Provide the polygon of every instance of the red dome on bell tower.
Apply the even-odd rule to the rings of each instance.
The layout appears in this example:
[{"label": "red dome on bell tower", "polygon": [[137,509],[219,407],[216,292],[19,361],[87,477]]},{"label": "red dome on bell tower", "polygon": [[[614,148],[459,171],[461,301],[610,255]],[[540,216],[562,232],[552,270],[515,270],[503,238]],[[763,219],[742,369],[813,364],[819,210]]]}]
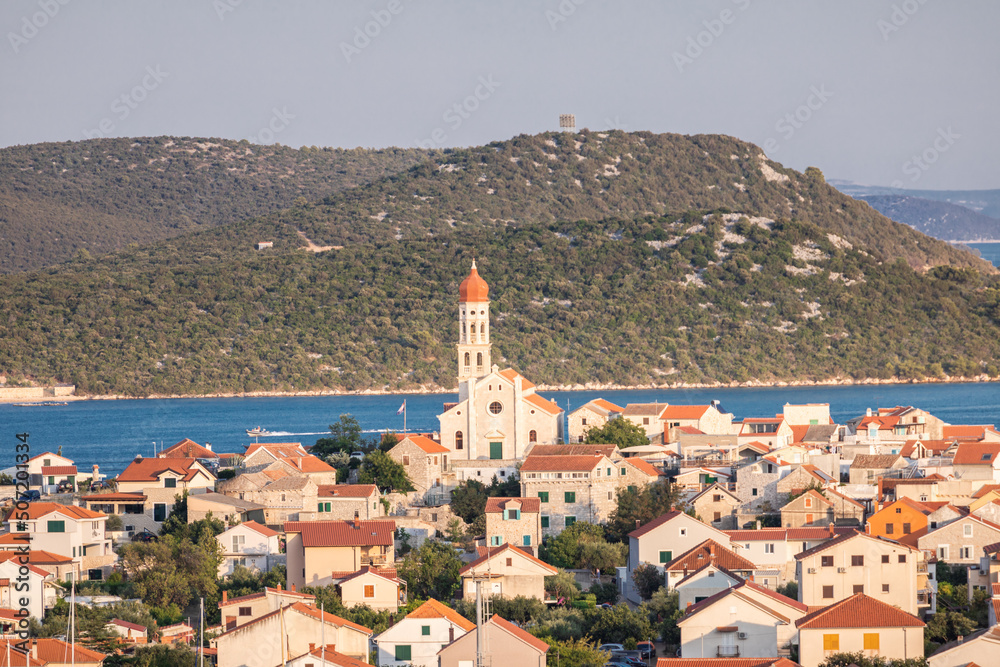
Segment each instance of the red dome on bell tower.
[{"label": "red dome on bell tower", "polygon": [[469,303],[488,302],[488,297],[489,287],[485,280],[482,279],[478,273],[475,261],[474,259],[470,273],[465,280],[461,283],[459,288],[460,298],[460,303]]}]

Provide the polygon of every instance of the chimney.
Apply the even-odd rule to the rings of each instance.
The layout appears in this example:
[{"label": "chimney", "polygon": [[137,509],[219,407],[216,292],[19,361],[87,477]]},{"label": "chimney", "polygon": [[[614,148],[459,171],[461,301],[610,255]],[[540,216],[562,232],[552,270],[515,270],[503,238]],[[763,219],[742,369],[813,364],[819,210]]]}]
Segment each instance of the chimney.
[{"label": "chimney", "polygon": [[210,442],[206,442],[204,445],[204,446],[208,451],[212,451],[212,446]]},{"label": "chimney", "polygon": [[834,524],[829,522],[828,526],[829,534],[832,539],[835,535]]},{"label": "chimney", "polygon": [[866,409],[866,415],[867,417],[871,417],[872,415],[872,411],[870,407]]},{"label": "chimney", "polygon": [[637,530],[640,526],[640,520],[638,519],[635,520],[635,526]]},{"label": "chimney", "polygon": [[757,520],[755,524],[756,526],[756,530],[760,530],[761,528],[761,524],[760,520]]},{"label": "chimney", "polygon": [[709,544],[709,549],[710,557],[714,559],[715,555],[715,553],[714,544]]},{"label": "chimney", "polygon": [[963,635],[959,635],[958,637],[957,635],[957,640],[960,644],[964,642],[964,637]]},{"label": "chimney", "polygon": [[870,523],[866,522],[865,528],[865,532],[866,534],[870,534],[871,530],[871,526]]},{"label": "chimney", "polygon": [[453,643],[455,639],[454,635],[455,633],[454,626],[449,625],[449,644]]},{"label": "chimney", "polygon": [[36,639],[32,641],[31,650],[31,657],[37,659],[38,655],[37,646],[37,639]]},{"label": "chimney", "polygon": [[277,586],[277,591],[282,591],[282,585],[279,583]]},{"label": "chimney", "polygon": [[222,592],[222,602],[225,603],[228,601],[228,591],[224,590]]},{"label": "chimney", "polygon": [[359,513],[356,509],[355,511],[353,525],[355,529],[360,529]]},{"label": "chimney", "polygon": [[310,642],[309,645],[309,652],[311,652],[315,650],[315,643]]},{"label": "chimney", "polygon": [[96,482],[97,481],[99,480],[99,466],[95,463],[92,468],[92,481]]},{"label": "chimney", "polygon": [[294,583],[292,583],[290,587],[291,592],[295,592],[296,590],[296,584]]}]

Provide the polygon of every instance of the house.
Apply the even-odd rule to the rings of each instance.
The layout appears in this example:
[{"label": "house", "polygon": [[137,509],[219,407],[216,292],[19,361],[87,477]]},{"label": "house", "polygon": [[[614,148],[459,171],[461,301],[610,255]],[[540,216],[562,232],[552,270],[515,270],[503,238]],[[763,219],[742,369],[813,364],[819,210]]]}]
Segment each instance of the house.
[{"label": "house", "polygon": [[741,445],[752,442],[758,442],[772,449],[785,446],[791,443],[794,435],[790,425],[786,421],[782,415],[776,415],[772,418],[745,418],[741,424],[738,432],[737,445]]},{"label": "house", "polygon": [[861,652],[869,656],[876,655],[891,659],[921,658],[924,654],[923,623],[919,618],[889,603],[862,593],[857,593],[845,599],[802,616],[795,622],[799,635],[799,661],[803,667],[816,667],[833,653]]},{"label": "house", "polygon": [[401,592],[400,587],[406,585],[396,574],[395,568],[375,568],[366,565],[354,572],[332,572],[331,577],[338,588],[343,603],[347,608],[359,604],[364,604],[376,611],[385,610],[396,612],[400,606],[406,604],[405,588]]},{"label": "house", "polygon": [[678,595],[679,608],[683,610],[722,591],[733,587],[745,581],[745,579],[713,563],[707,563],[697,570],[692,571],[673,586]]},{"label": "house", "polygon": [[429,600],[374,638],[378,651],[377,663],[383,667],[437,667],[439,651],[466,633],[475,629],[476,625],[449,607],[434,599]]},{"label": "house", "polygon": [[60,581],[67,581],[72,579],[79,570],[71,557],[40,550],[31,550],[25,554],[15,550],[0,551],[0,562],[12,560],[20,564],[20,556],[26,556],[27,563],[40,571],[51,574],[54,579]]},{"label": "house", "polygon": [[928,516],[933,510],[926,505],[904,497],[884,507],[869,517],[867,521],[867,533],[877,537],[885,537],[892,540],[897,540],[906,535],[920,531],[926,532],[928,525]]},{"label": "house", "polygon": [[264,615],[254,620],[227,630],[213,640],[218,652],[218,667],[272,667],[283,663],[288,657],[301,655],[310,651],[319,641],[321,636],[340,653],[367,662],[369,638],[374,634],[371,629],[359,625],[301,602],[297,602]]},{"label": "house", "polygon": [[756,564],[757,568],[754,574],[754,582],[769,588],[775,588],[782,584],[795,579],[795,555],[801,552],[829,541],[842,534],[854,532],[853,528],[838,528],[829,526],[825,528],[806,527],[798,528],[759,527],[725,532],[737,553]]},{"label": "house", "polygon": [[308,451],[299,443],[262,443],[256,442],[246,446],[240,466],[245,472],[258,472],[281,460],[298,458],[308,455]]},{"label": "house", "polygon": [[438,667],[465,667],[475,664],[476,660],[479,631],[483,632],[482,645],[488,648],[487,659],[491,665],[515,665],[519,667],[546,667],[546,654],[549,648],[546,643],[497,615],[493,615],[481,628],[474,628],[440,650],[438,654]]},{"label": "house", "polygon": [[[824,488],[837,485],[840,477],[835,477],[811,464],[804,463],[794,468],[788,475],[779,480],[777,487],[778,493],[795,494],[800,494],[808,488]],[[788,461],[788,456],[783,455],[781,451],[776,451],[771,454]]]},{"label": "house", "polygon": [[221,614],[222,626],[227,630],[244,625],[285,607],[298,603],[314,605],[315,596],[293,590],[283,590],[280,586],[276,588],[265,587],[264,591],[234,598],[229,598],[227,590],[222,592],[222,599],[218,604]]},{"label": "house", "polygon": [[1000,653],[1000,628],[995,625],[978,631],[942,646],[935,652],[927,658],[928,667],[970,667],[974,665],[984,667],[992,663]]},{"label": "house", "polygon": [[306,653],[299,656],[286,658],[286,667],[369,667],[367,662],[338,652],[334,644],[314,646],[310,642],[310,650]]},{"label": "house", "polygon": [[701,570],[706,564],[711,564],[722,569],[728,574],[736,575],[742,579],[751,578],[757,566],[745,557],[741,556],[714,540],[709,539],[681,554],[663,566],[665,574],[666,588],[672,589],[691,572]]},{"label": "house", "polygon": [[636,403],[626,405],[621,416],[644,430],[648,438],[652,439],[664,433],[664,414],[669,405],[665,403]]},{"label": "house", "polygon": [[544,578],[558,573],[557,569],[539,560],[527,552],[508,543],[498,547],[485,547],[483,555],[471,562],[460,570],[464,600],[475,600],[476,593],[475,584],[476,579],[488,579],[488,594],[492,596],[509,597],[524,596],[545,600]]},{"label": "house", "polygon": [[317,492],[317,504],[318,510],[314,519],[325,520],[347,520],[357,516],[362,519],[372,519],[386,515],[377,486],[373,484],[351,484],[329,485],[318,485]]},{"label": "house", "polygon": [[688,608],[684,616],[676,623],[681,632],[681,655],[685,658],[734,658],[779,657],[779,650],[797,642],[795,622],[806,614],[808,609],[804,604],[752,583],[744,581],[731,588],[723,590]]},{"label": "house", "polygon": [[759,512],[776,511],[785,503],[786,495],[778,491],[778,484],[780,480],[792,472],[793,466],[790,462],[768,455],[748,465],[740,467],[736,473],[736,494],[743,505],[743,512],[747,514],[754,514]]},{"label": "house", "polygon": [[864,519],[865,509],[860,503],[830,489],[826,489],[822,492],[812,489],[790,501],[781,508],[781,524],[787,528],[814,527],[825,527],[831,524],[840,525],[860,526]]},{"label": "house", "polygon": [[896,441],[900,442],[911,439],[937,440],[942,438],[944,422],[924,410],[910,406],[896,406],[891,408],[879,408],[874,415],[869,408],[864,416],[852,418],[846,422],[847,433],[857,438],[858,442],[873,442]]},{"label": "house", "polygon": [[591,428],[601,428],[610,420],[621,417],[625,409],[601,398],[599,398],[590,401],[568,414],[568,434],[570,443],[582,443]]},{"label": "house", "polygon": [[176,624],[165,626],[159,628],[160,644],[172,644],[176,643],[185,644],[189,644],[194,640],[195,634],[194,627],[186,623],[182,622]]},{"label": "house", "polygon": [[325,586],[334,582],[330,572],[356,572],[366,565],[381,567],[390,566],[395,562],[394,549],[395,521],[358,520],[349,521],[333,521],[287,522],[284,527],[286,538],[287,580],[290,586]]},{"label": "house", "polygon": [[946,440],[951,440],[981,442],[1000,442],[1000,433],[993,424],[989,425],[943,425],[942,430],[942,438]]},{"label": "house", "polygon": [[656,667],[803,667],[788,658],[769,658],[717,658],[713,659],[659,658],[656,663]]},{"label": "house", "polygon": [[528,456],[572,456],[603,455],[612,460],[617,460],[621,458],[621,454],[617,445],[613,444],[569,444],[559,445],[537,444],[529,448]]},{"label": "house", "polygon": [[219,493],[210,492],[189,495],[187,499],[188,523],[205,519],[211,512],[212,518],[220,520],[228,524],[253,521],[260,523],[266,523],[266,507],[258,503]]},{"label": "house", "polygon": [[695,429],[703,434],[719,435],[728,435],[733,433],[732,414],[723,411],[717,400],[708,405],[670,405],[661,413],[661,418],[664,422],[664,435],[670,441],[677,441],[676,433],[679,429],[686,428]]},{"label": "house", "polygon": [[80,496],[81,503],[84,508],[109,515],[119,515],[123,521],[123,528],[126,534],[130,538],[136,533],[141,533],[145,531],[155,532],[159,530],[160,523],[153,521],[152,510],[152,504],[148,502],[150,498],[142,493],[127,493],[109,492]]},{"label": "house", "polygon": [[18,520],[12,521],[13,513],[6,520],[8,532],[27,533],[30,537],[30,548],[64,555],[72,558],[78,577],[87,572],[87,578],[101,580],[105,574],[110,574],[111,565],[118,560],[111,547],[111,541],[106,535],[106,515],[77,506],[43,502],[29,503],[26,510],[18,510]]},{"label": "house", "polygon": [[952,462],[955,479],[984,480],[1000,483],[1000,442],[963,442],[958,445]]},{"label": "house", "polygon": [[683,469],[675,476],[673,483],[684,489],[697,491],[699,492],[718,483],[729,484],[732,474],[715,468],[701,467]]},{"label": "house", "polygon": [[148,643],[148,629],[146,626],[114,618],[104,626],[107,631],[120,637],[124,642],[132,644],[144,644]]},{"label": "house", "polygon": [[220,544],[224,560],[219,566],[219,576],[223,577],[232,573],[238,565],[260,572],[268,572],[271,567],[284,559],[280,558],[279,533],[255,521],[248,521],[231,527],[215,537]]},{"label": "house", "polygon": [[[919,537],[916,543],[917,548],[926,553],[932,553],[940,563],[942,561],[954,565],[974,566],[979,564],[985,546],[1000,542],[1000,525],[973,515],[967,515],[945,524]],[[974,584],[984,586],[989,582],[973,581],[970,573],[970,586]]]},{"label": "house", "polygon": [[[77,473],[75,464],[73,460],[51,452],[44,452],[28,459],[27,464],[28,484],[30,488],[39,490],[43,493],[52,493],[56,492],[59,482],[73,477],[74,481]],[[66,472],[54,472],[61,469]]]},{"label": "house", "polygon": [[213,452],[209,443],[204,446],[200,445],[192,440],[185,438],[174,445],[162,450],[156,454],[156,458],[181,458],[188,459],[192,458],[207,461],[218,461],[219,457],[217,453]]},{"label": "house", "polygon": [[446,493],[441,481],[448,468],[450,450],[425,435],[403,435],[399,441],[388,453],[391,458],[402,465],[407,476],[421,497],[440,497]]},{"label": "house", "polygon": [[519,547],[537,557],[541,539],[541,503],[538,497],[528,498],[489,497],[485,508],[486,526],[486,536],[489,546],[495,547],[508,543]]},{"label": "house", "polygon": [[240,474],[231,479],[220,481],[217,485],[218,492],[231,497],[252,502],[263,507],[264,524],[273,527],[280,527],[285,521],[299,521],[312,516],[318,506],[318,493],[319,485],[307,476],[289,474],[285,469],[273,469],[266,465],[264,469],[258,472]]},{"label": "house", "polygon": [[681,554],[688,551],[707,540],[713,540],[719,544],[728,545],[729,541],[727,534],[683,512],[672,510],[629,533],[629,557],[624,594],[636,603],[640,601],[638,593],[632,585],[631,573],[641,564],[650,563],[662,569],[666,565],[674,560],[674,554]]},{"label": "house", "polygon": [[604,522],[616,505],[615,492],[619,486],[618,480],[622,475],[619,467],[604,455],[554,456],[541,456],[529,455],[524,461],[520,469],[521,497],[540,499],[540,525],[543,537],[555,535],[578,520],[599,523]]},{"label": "house", "polygon": [[212,489],[216,481],[215,477],[204,464],[193,458],[146,458],[136,457],[117,478],[117,493],[143,494],[146,498],[143,512],[149,515],[153,522],[160,523],[166,519],[175,502],[175,498],[182,496],[185,491],[192,494],[204,489]]},{"label": "house", "polygon": [[[29,640],[11,639],[0,640],[0,659],[6,667],[29,665],[33,667],[101,667],[107,656],[102,653],[86,648],[79,644],[73,644],[54,638],[35,638]],[[23,650],[31,643],[28,651]]]},{"label": "house", "polygon": [[47,581],[54,581],[54,576],[30,562],[28,557],[22,561],[16,556],[0,560],[0,609],[26,609],[31,616],[41,621],[44,617],[45,609],[52,605],[46,605],[45,585]]},{"label": "house", "polygon": [[736,495],[720,484],[716,483],[711,485],[689,500],[688,504],[695,509],[696,517],[718,529],[734,529],[738,527],[738,510],[741,503]]},{"label": "house", "polygon": [[810,606],[830,605],[859,593],[867,593],[889,605],[897,606],[908,613],[916,613],[918,606],[918,590],[917,571],[920,553],[917,549],[863,533],[852,531],[796,555],[796,575],[800,601]]},{"label": "house", "polygon": [[851,464],[849,474],[849,484],[874,484],[880,477],[891,476],[892,471],[899,470],[907,467],[907,461],[899,454],[857,454]]}]

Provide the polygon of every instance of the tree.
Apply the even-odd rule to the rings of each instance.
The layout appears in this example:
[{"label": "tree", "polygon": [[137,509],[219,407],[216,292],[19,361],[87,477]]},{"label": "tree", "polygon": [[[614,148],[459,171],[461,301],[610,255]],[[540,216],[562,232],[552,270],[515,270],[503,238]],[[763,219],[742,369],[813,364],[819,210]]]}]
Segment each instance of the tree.
[{"label": "tree", "polygon": [[124,524],[122,518],[118,515],[112,514],[108,516],[105,526],[107,531],[120,531],[124,529]]},{"label": "tree", "polygon": [[402,465],[390,457],[384,452],[376,450],[367,454],[359,469],[358,476],[359,483],[366,484],[375,484],[381,489],[389,489],[396,492],[409,492],[415,490]]},{"label": "tree", "polygon": [[580,564],[580,550],[582,542],[604,542],[604,530],[601,526],[585,522],[576,522],[562,531],[556,536],[544,541],[539,552],[542,560],[554,566],[564,568],[578,568]]},{"label": "tree", "polygon": [[121,548],[120,553],[123,569],[134,587],[135,593],[150,607],[166,608],[173,603],[184,608],[195,598],[200,596],[210,599],[217,595],[217,570],[223,559],[220,544],[213,535],[203,532],[199,542],[195,543],[186,537],[181,538],[173,535],[165,535],[151,543],[131,543]]},{"label": "tree", "polygon": [[787,583],[776,588],[776,592],[793,600],[798,600],[798,585],[797,581],[788,581]]},{"label": "tree", "polygon": [[589,635],[600,644],[607,643],[623,643],[630,638],[639,641],[648,640],[652,635],[652,627],[646,614],[638,611],[632,611],[626,604],[619,604],[608,610],[601,611],[597,616],[595,621],[591,626]]},{"label": "tree", "polygon": [[579,597],[581,590],[581,586],[575,579],[573,574],[560,569],[558,574],[544,577],[544,590],[557,598],[563,597],[570,602]]},{"label": "tree", "polygon": [[546,657],[546,667],[589,667],[597,665],[604,665],[610,658],[610,652],[600,651],[595,643],[580,639],[562,641],[550,638],[546,641],[550,647]]},{"label": "tree", "polygon": [[592,428],[587,431],[584,441],[585,444],[614,444],[623,449],[628,447],[649,445],[649,440],[643,428],[624,418],[617,418],[609,421],[603,426],[599,428]]},{"label": "tree", "polygon": [[617,493],[617,504],[609,516],[605,531],[609,540],[615,542],[623,542],[630,532],[677,507],[680,500],[680,490],[669,481],[663,480],[638,489],[620,488]]},{"label": "tree", "polygon": [[487,487],[483,484],[475,480],[465,480],[452,493],[450,506],[453,513],[463,519],[466,523],[471,524],[479,517],[483,516],[488,498]]},{"label": "tree", "polygon": [[954,640],[959,636],[967,636],[976,630],[977,626],[975,621],[958,612],[941,608],[937,613],[933,614],[927,622],[924,633],[925,643],[930,650],[924,650],[929,654],[933,652],[933,648]]},{"label": "tree", "polygon": [[649,600],[656,591],[664,586],[664,575],[656,566],[649,563],[641,563],[632,573],[633,584],[636,590],[644,600]]},{"label": "tree", "polygon": [[311,450],[312,455],[324,456],[338,452],[350,453],[362,449],[365,445],[360,424],[352,414],[341,414],[338,422],[329,426],[331,433],[329,437],[318,439]]},{"label": "tree", "polygon": [[579,567],[586,568],[592,571],[607,571],[619,566],[627,564],[628,550],[624,544],[620,543],[613,544],[606,541],[602,537],[598,540],[585,540],[580,543],[578,563]]},{"label": "tree", "polygon": [[652,595],[648,601],[643,603],[641,607],[645,609],[651,622],[664,642],[669,645],[675,645],[680,644],[680,631],[676,624],[679,619],[683,617],[683,612],[679,607],[679,595],[677,591],[668,592],[667,588],[659,588]]},{"label": "tree", "polygon": [[597,604],[609,603],[613,604],[617,603],[620,596],[618,586],[614,581],[609,582],[600,582],[592,584],[588,592],[594,594],[596,597]]},{"label": "tree", "polygon": [[410,597],[424,599],[433,598],[443,601],[450,599],[461,584],[459,572],[463,566],[459,553],[454,547],[435,540],[427,540],[419,548],[412,551],[397,567],[398,576],[407,582],[407,589]]}]

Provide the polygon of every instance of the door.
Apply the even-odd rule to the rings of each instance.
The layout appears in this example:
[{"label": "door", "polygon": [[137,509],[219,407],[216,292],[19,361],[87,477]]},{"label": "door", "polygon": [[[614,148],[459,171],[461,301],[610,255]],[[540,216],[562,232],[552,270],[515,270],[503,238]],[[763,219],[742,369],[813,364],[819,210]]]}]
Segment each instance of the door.
[{"label": "door", "polygon": [[490,459],[498,460],[503,458],[503,453],[502,442],[490,442]]}]

